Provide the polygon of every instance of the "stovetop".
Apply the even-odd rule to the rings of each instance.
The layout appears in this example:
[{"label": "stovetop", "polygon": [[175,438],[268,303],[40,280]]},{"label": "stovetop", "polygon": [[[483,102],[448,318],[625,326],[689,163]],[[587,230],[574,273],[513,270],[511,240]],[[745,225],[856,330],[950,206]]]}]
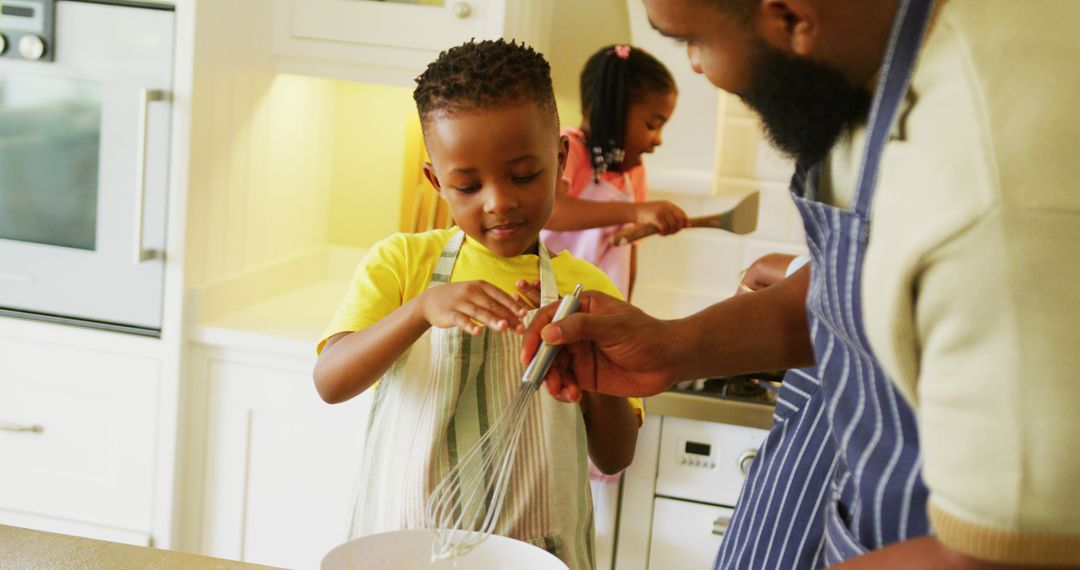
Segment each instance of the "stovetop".
[{"label": "stovetop", "polygon": [[777,396],[783,376],[783,372],[766,372],[715,378],[700,379],[680,382],[668,391],[729,400],[775,405]]}]

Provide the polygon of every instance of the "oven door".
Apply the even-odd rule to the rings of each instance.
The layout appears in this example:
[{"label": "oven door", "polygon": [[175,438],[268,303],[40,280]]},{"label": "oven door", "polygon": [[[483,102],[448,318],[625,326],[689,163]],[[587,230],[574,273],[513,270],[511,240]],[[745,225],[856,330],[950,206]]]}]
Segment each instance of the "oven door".
[{"label": "oven door", "polygon": [[0,59],[0,311],[5,313],[154,335],[160,330],[161,323],[173,53],[173,15],[171,11],[59,0],[55,13],[55,62],[36,62]]}]

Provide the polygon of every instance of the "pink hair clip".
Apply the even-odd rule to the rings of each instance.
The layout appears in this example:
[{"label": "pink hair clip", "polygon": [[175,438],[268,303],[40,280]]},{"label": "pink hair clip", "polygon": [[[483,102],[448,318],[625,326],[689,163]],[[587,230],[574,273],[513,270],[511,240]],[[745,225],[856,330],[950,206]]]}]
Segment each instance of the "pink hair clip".
[{"label": "pink hair clip", "polygon": [[620,59],[625,60],[629,58],[631,50],[631,46],[624,44],[620,44],[613,47],[614,52]]}]

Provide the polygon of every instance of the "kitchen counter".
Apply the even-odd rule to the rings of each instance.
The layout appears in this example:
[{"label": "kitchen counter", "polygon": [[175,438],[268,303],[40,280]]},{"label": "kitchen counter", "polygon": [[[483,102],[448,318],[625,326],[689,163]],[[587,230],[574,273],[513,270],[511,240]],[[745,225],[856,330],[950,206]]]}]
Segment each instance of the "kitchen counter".
[{"label": "kitchen counter", "polygon": [[764,404],[747,402],[676,392],[666,392],[645,399],[646,415],[658,415],[729,424],[764,429],[771,429],[773,422],[773,406]]},{"label": "kitchen counter", "polygon": [[5,568],[17,568],[29,570],[63,568],[67,570],[161,569],[176,570],[247,570],[266,569],[271,567],[184,553],[103,541],[15,527],[0,525],[0,550]]},{"label": "kitchen counter", "polygon": [[315,347],[320,335],[332,316],[349,283],[345,280],[332,278],[318,281],[270,299],[231,312],[193,327],[190,339],[204,344],[261,350],[307,359],[315,359]]}]

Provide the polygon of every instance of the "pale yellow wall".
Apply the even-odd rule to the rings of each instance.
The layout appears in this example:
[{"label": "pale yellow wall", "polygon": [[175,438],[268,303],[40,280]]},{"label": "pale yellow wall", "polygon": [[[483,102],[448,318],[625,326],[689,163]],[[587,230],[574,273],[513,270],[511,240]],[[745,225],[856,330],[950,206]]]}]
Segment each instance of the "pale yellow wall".
[{"label": "pale yellow wall", "polygon": [[325,246],[330,183],[334,93],[326,80],[275,74],[270,49],[271,12],[259,9],[265,0],[234,0],[216,5],[214,10],[196,10],[195,41],[189,163],[177,166],[188,169],[185,258],[185,284],[194,289],[227,280]]},{"label": "pale yellow wall", "polygon": [[405,156],[407,121],[416,112],[409,88],[390,86],[337,82],[337,97],[333,153],[333,166],[329,229],[329,242],[336,245],[366,247],[398,230]]},{"label": "pale yellow wall", "polygon": [[581,70],[590,55],[604,45],[629,42],[631,36],[626,2],[639,0],[552,0],[554,5],[553,26],[549,52],[545,54],[552,66],[552,75],[561,121],[564,126],[578,126],[581,121],[581,113],[579,91],[579,78]]}]

